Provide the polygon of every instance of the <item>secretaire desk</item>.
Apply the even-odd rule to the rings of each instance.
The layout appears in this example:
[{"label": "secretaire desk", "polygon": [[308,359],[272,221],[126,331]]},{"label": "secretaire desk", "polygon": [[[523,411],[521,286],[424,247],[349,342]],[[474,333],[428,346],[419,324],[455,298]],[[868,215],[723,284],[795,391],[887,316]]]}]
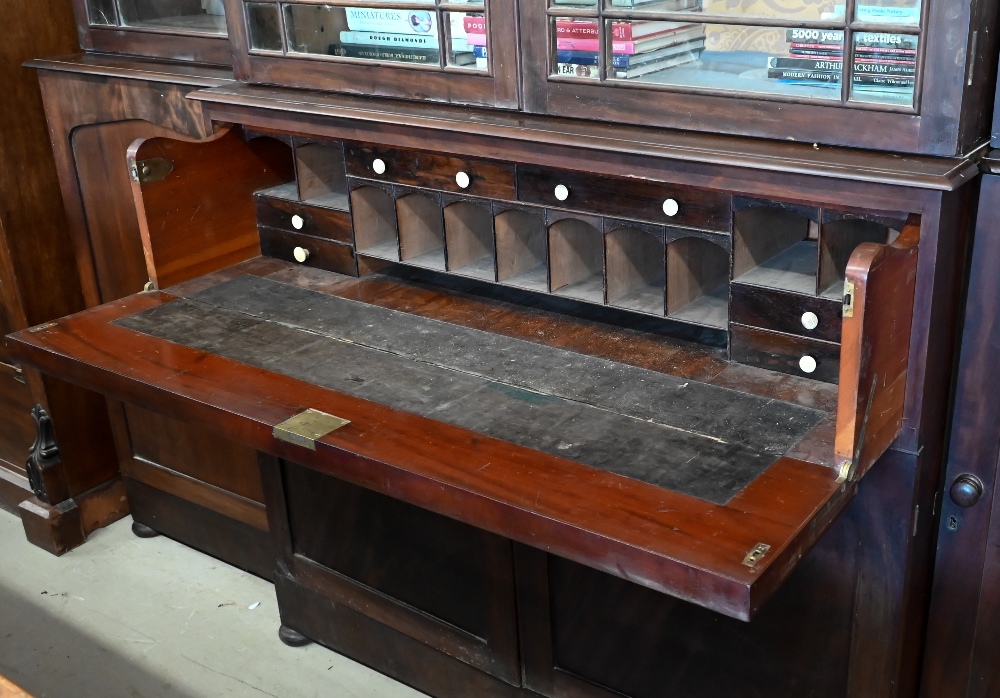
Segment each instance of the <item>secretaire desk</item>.
[{"label": "secretaire desk", "polygon": [[99,163],[108,163],[115,211],[134,211],[149,289],[11,336],[12,351],[24,363],[109,396],[124,479],[137,521],[275,580],[286,640],[306,636],[437,696],[894,696],[914,693],[924,632],[929,566],[966,237],[977,195],[977,149],[945,158],[940,139],[927,157],[459,106],[248,85],[168,62],[92,55],[34,63],[41,71],[52,137],[70,171],[75,123],[112,104],[98,124],[162,123],[125,149],[102,148],[102,130],[65,184],[79,256],[99,282],[90,247],[102,216]]}]

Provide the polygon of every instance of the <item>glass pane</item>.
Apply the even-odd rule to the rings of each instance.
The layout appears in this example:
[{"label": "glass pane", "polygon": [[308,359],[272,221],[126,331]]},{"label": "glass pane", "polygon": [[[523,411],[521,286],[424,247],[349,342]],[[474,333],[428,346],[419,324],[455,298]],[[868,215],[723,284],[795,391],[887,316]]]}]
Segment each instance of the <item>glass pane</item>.
[{"label": "glass pane", "polygon": [[913,105],[918,36],[882,33],[859,33],[854,34],[854,59],[851,96],[853,101],[908,106]]},{"label": "glass pane", "polygon": [[88,0],[87,5],[89,22],[93,25],[108,25],[113,26],[117,25],[117,21],[114,0]]},{"label": "glass pane", "polygon": [[900,24],[917,26],[920,22],[921,0],[857,0],[855,15],[855,21],[885,24]]},{"label": "glass pane", "polygon": [[222,0],[130,0],[126,2],[119,2],[122,24],[126,26],[171,29],[187,32],[206,33],[218,35],[226,35],[226,26]]},{"label": "glass pane", "polygon": [[793,29],[712,24],[651,23],[659,26],[642,28],[652,32],[637,39],[634,30],[631,36],[609,23],[609,27],[615,38],[611,43],[612,55],[609,77],[645,83],[837,100],[840,96],[843,32],[820,29],[815,35],[803,36]]},{"label": "glass pane", "polygon": [[845,18],[845,4],[818,0],[605,0],[605,6],[609,9],[633,9],[645,11],[706,13],[722,16],[739,17],[776,18],[804,21],[827,20],[840,20]]},{"label": "glass pane", "polygon": [[600,80],[599,20],[561,17],[551,19],[551,29],[556,46],[555,61],[551,71],[557,75]]},{"label": "glass pane", "polygon": [[246,8],[246,14],[250,45],[252,49],[282,51],[282,46],[278,6],[270,3],[247,3]]},{"label": "glass pane", "polygon": [[448,20],[449,41],[446,56],[448,65],[484,71],[488,70],[487,51],[487,29],[486,18],[483,13],[450,12],[445,15]]},{"label": "glass pane", "polygon": [[372,60],[413,63],[440,66],[439,41],[436,12],[432,10],[396,9],[307,5],[285,5],[285,12],[288,52],[331,55]]}]

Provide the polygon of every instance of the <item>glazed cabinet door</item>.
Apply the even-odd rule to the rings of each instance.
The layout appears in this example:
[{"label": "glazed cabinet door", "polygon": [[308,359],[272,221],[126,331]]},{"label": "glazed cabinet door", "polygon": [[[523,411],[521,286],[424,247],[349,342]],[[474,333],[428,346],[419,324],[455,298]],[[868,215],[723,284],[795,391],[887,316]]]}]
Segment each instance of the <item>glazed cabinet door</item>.
[{"label": "glazed cabinet door", "polygon": [[[937,72],[955,69],[955,54],[970,72],[967,88],[985,82],[988,68],[965,60],[965,39],[977,33],[973,53],[986,34],[969,28],[969,14],[950,14],[954,4],[924,0],[862,0],[824,3],[793,0],[537,0],[519,3],[525,104],[528,111],[568,116],[586,113],[589,118],[725,133],[945,155],[961,150],[954,115],[937,114],[939,100],[961,103],[964,80],[944,80]],[[977,141],[985,140],[986,124],[978,121]]]},{"label": "glazed cabinet door", "polygon": [[336,0],[332,2],[305,0],[290,2],[226,0],[235,53],[237,78],[251,82],[361,94],[472,105],[518,108],[515,0],[475,0],[459,2],[444,0],[412,0],[388,4],[380,0]]}]

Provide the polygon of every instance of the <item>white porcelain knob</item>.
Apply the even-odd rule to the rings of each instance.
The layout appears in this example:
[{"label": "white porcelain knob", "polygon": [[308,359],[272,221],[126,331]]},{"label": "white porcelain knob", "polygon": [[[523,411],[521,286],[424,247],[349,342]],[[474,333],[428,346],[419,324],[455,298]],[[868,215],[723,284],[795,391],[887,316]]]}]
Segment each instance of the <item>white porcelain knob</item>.
[{"label": "white porcelain knob", "polygon": [[293,256],[296,261],[300,263],[304,263],[309,257],[311,253],[308,249],[301,247],[295,247],[293,251]]},{"label": "white porcelain knob", "polygon": [[456,174],[455,179],[457,184],[460,188],[465,189],[469,187],[471,183],[470,177],[465,171],[461,171]]},{"label": "white porcelain knob", "polygon": [[813,330],[819,325],[819,318],[814,312],[804,312],[801,317],[801,323],[804,328],[808,330]]},{"label": "white porcelain knob", "polygon": [[676,215],[679,211],[679,205],[677,201],[673,199],[665,199],[662,205],[662,209],[665,215],[672,217]]},{"label": "white porcelain knob", "polygon": [[386,164],[381,158],[376,158],[372,163],[372,168],[375,173],[380,175],[385,173],[386,169]]},{"label": "white porcelain knob", "polygon": [[809,374],[813,373],[817,368],[817,363],[816,359],[807,355],[800,358],[799,363],[799,367],[804,373]]},{"label": "white porcelain knob", "polygon": [[565,185],[559,184],[554,189],[554,195],[558,201],[566,201],[569,196],[569,189]]},{"label": "white porcelain knob", "polygon": [[291,219],[291,223],[293,227],[297,230],[301,230],[304,226],[304,219],[299,215],[293,215]]}]

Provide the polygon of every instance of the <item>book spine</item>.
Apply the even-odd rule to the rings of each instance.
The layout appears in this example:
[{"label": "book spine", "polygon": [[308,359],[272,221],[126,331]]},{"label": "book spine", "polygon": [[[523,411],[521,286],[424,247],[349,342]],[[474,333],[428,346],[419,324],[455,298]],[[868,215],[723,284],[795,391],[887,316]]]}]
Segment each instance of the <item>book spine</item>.
[{"label": "book spine", "polygon": [[[599,52],[586,51],[557,50],[557,54],[556,58],[558,63],[572,64],[577,65],[599,65]],[[612,66],[619,68],[628,68],[631,63],[632,55],[616,54],[612,56]]]},{"label": "book spine", "polygon": [[403,10],[348,7],[344,9],[349,29],[356,31],[368,31],[406,34],[437,35],[436,20],[436,13],[422,10]]},{"label": "book spine", "polygon": [[876,33],[859,33],[855,34],[855,43],[856,47],[863,47],[883,49],[900,49],[912,51],[916,52],[918,41],[918,37],[910,35],[887,33]]},{"label": "book spine", "polygon": [[434,64],[439,64],[439,54],[438,49],[398,48],[371,46],[357,46],[338,44],[331,44],[328,51],[331,55],[374,60],[385,60],[389,61]]},{"label": "book spine", "polygon": [[486,46],[477,46],[472,47],[474,57],[478,59],[483,59],[487,58],[487,50]]},{"label": "book spine", "polygon": [[586,78],[599,78],[599,67],[572,63],[560,63],[556,65],[556,74],[561,75]]},{"label": "book spine", "polygon": [[[599,27],[597,22],[570,20],[556,20],[556,38],[579,39],[599,39]],[[629,41],[633,39],[632,24],[627,22],[616,22],[611,25],[611,36],[615,40]]]},{"label": "book spine", "polygon": [[804,80],[816,82],[841,83],[841,76],[839,72],[814,71],[788,68],[770,68],[768,71],[768,78],[774,79],[795,80]]},{"label": "book spine", "polygon": [[340,31],[340,39],[343,44],[400,47],[425,48],[437,49],[439,44],[436,36],[355,31]]},{"label": "book spine", "polygon": [[791,43],[804,43],[814,45],[831,45],[842,46],[844,41],[843,32],[839,31],[816,29],[799,29],[794,28],[786,30],[786,40]]},{"label": "book spine", "polygon": [[914,88],[914,78],[903,76],[891,76],[860,74],[855,74],[853,77],[854,84],[867,85],[876,85],[890,87]]},{"label": "book spine", "polygon": [[465,38],[466,42],[470,47],[481,46],[486,46],[487,42],[487,38],[485,34],[468,33]]},{"label": "book spine", "polygon": [[[804,58],[771,57],[768,64],[768,68],[781,69],[792,69],[808,71],[840,72],[843,65],[842,61]],[[865,73],[899,75],[915,75],[915,65],[911,62],[860,60],[856,60],[854,64],[854,71],[858,73]]]},{"label": "book spine", "polygon": [[480,34],[486,34],[486,21],[485,17],[478,16],[466,15],[464,18],[464,28],[467,33]]},{"label": "book spine", "polygon": [[[599,51],[599,40],[595,39],[575,39],[557,38],[557,50],[566,50],[595,52]],[[639,43],[635,41],[616,41],[612,41],[612,49],[613,53],[629,55],[638,53]]]}]

